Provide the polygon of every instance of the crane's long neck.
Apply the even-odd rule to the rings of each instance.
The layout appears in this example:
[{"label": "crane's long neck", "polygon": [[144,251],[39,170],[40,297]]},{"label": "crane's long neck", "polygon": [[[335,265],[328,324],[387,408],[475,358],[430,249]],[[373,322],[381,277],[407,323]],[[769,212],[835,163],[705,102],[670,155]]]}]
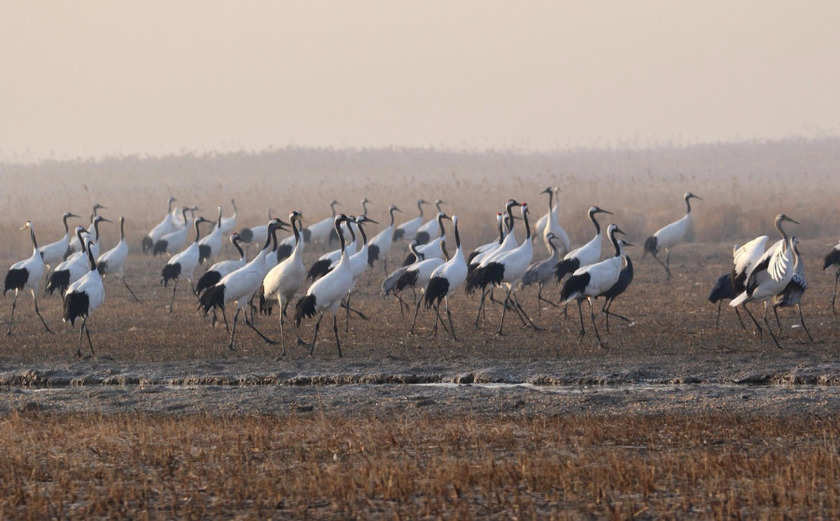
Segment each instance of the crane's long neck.
[{"label": "crane's long neck", "polygon": [[391,207],[389,211],[390,215],[390,228],[394,228],[393,227],[395,223],[395,215],[394,217],[395,208]]},{"label": "crane's long neck", "polygon": [[419,211],[419,216],[422,217],[424,216],[424,212],[422,206],[422,202],[417,201],[419,202],[417,204]]},{"label": "crane's long neck", "polygon": [[92,271],[97,271],[97,267],[93,252],[91,248],[87,248],[87,253],[91,272]]},{"label": "crane's long neck", "polygon": [[125,220],[122,216],[120,219],[120,240],[123,241],[125,240],[124,224]]},{"label": "crane's long neck", "polygon": [[614,246],[615,250],[615,257],[619,257],[619,259],[622,255],[622,250],[620,245],[618,241],[615,236],[616,231],[614,227],[613,229],[610,230],[610,239]]},{"label": "crane's long neck", "polygon": [[551,211],[553,207],[553,202],[554,194],[553,190],[549,190],[548,192],[549,198],[548,205],[549,211]]},{"label": "crane's long neck", "polygon": [[266,240],[266,244],[264,245],[263,250],[268,250],[269,245],[272,245],[271,251],[277,251],[278,244],[276,236],[276,232],[277,228],[273,226],[269,225],[268,232],[269,232]]},{"label": "crane's long neck", "polygon": [[443,218],[444,220],[443,214],[439,212],[437,218],[439,228],[441,237],[445,237],[445,231],[443,223]]},{"label": "crane's long neck", "polygon": [[527,206],[524,211],[522,213],[523,215],[524,225],[526,229],[526,241],[530,242],[531,235],[531,231],[528,218],[528,213]]},{"label": "crane's long neck", "polygon": [[296,216],[291,218],[291,223],[296,245],[300,242],[300,232],[298,228],[297,220]]},{"label": "crane's long neck", "polygon": [[[81,229],[77,229],[77,234],[76,232],[77,237],[79,240],[81,250],[83,253],[87,251],[87,246],[83,236],[84,230],[82,227]],[[34,234],[33,236],[33,242],[34,240]]]},{"label": "crane's long neck", "polygon": [[337,203],[338,202],[334,201],[329,205],[331,206],[332,218],[334,219],[336,215],[336,212],[335,207]]},{"label": "crane's long neck", "polygon": [[220,228],[221,227],[222,217],[222,208],[220,205],[218,208],[217,222],[216,224],[217,228]]},{"label": "crane's long neck", "polygon": [[202,221],[196,220],[195,220],[193,224],[194,224],[195,232],[195,238],[194,242],[197,244],[200,238],[200,222]]},{"label": "crane's long neck", "polygon": [[239,243],[239,239],[234,239],[232,242],[235,248],[236,248],[240,255],[240,259],[244,259],[245,258],[245,254]]},{"label": "crane's long neck", "polygon": [[30,223],[29,228],[30,232],[31,240],[33,244],[34,250],[36,253],[39,249],[35,235],[34,230],[34,229]]},{"label": "crane's long neck", "polygon": [[596,211],[590,211],[589,213],[589,217],[591,221],[594,225],[596,230],[596,237],[600,235],[601,231],[601,229],[599,224],[595,217]]},{"label": "crane's long neck", "polygon": [[691,210],[690,200],[691,198],[687,196],[686,198],[685,196],[685,201],[687,208],[686,214],[690,214]]},{"label": "crane's long neck", "polygon": [[362,242],[362,248],[366,247],[367,243],[367,238],[366,233],[362,224],[357,224],[359,231],[362,236],[363,241]]},{"label": "crane's long neck", "polygon": [[70,216],[69,215],[65,215],[63,218],[63,222],[65,229],[65,235],[66,237],[69,236],[69,228],[68,223],[67,221]]}]

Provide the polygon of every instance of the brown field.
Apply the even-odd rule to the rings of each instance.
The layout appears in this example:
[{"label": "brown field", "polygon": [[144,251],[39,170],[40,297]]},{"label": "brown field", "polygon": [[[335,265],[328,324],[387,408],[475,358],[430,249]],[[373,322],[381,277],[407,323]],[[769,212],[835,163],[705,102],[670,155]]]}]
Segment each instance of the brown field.
[{"label": "brown field", "polygon": [[[641,151],[580,151],[563,154],[459,153],[407,150],[345,152],[292,150],[241,156],[144,158],[2,167],[7,212],[0,226],[6,266],[30,253],[29,237],[16,231],[25,218],[34,221],[41,244],[57,239],[63,210],[86,215],[93,201],[107,205],[106,217],[126,216],[132,252],[125,278],[143,302],[136,305],[118,280],[106,280],[107,299],[89,322],[97,356],[74,359],[79,330],[62,324],[59,297],[40,297],[41,311],[57,335],[45,334],[27,293],[19,297],[13,336],[0,340],[0,473],[0,517],[484,518],[489,517],[623,518],[837,517],[837,416],[840,408],[837,319],[828,306],[835,277],[822,271],[822,258],[838,240],[838,142],[793,141]],[[579,343],[577,310],[537,309],[534,288],[520,293],[525,308],[545,332],[522,329],[514,314],[507,317],[504,336],[495,335],[500,309],[492,306],[481,329],[472,328],[478,299],[459,292],[451,301],[459,342],[442,333],[431,339],[433,314],[422,310],[414,336],[393,300],[377,296],[384,273],[379,265],[362,277],[352,300],[371,320],[351,319],[349,332],[340,331],[345,356],[338,359],[330,325],[325,319],[313,358],[302,348],[290,346],[286,356],[242,326],[235,351],[228,350],[224,327],[211,328],[181,284],[173,313],[166,313],[169,291],[158,283],[164,259],[141,256],[139,238],[162,217],[168,194],[201,207],[207,217],[234,196],[240,208],[240,226],[261,224],[268,206],[279,216],[300,208],[311,223],[324,216],[331,197],[353,213],[364,195],[373,200],[372,217],[385,223],[385,209],[392,201],[413,216],[415,198],[445,199],[447,211],[460,215],[466,249],[492,239],[495,213],[509,196],[529,202],[535,220],[546,210],[545,185],[561,185],[561,222],[576,245],[593,234],[584,212],[591,203],[609,209],[634,244],[636,279],[612,309],[635,319],[632,327],[613,318],[609,335],[597,318],[608,349],[599,349],[591,332]],[[810,287],[802,301],[811,343],[790,309],[781,310],[783,350],[742,330],[729,308],[714,329],[715,308],[705,300],[714,278],[729,269],[732,245],[766,233],[776,240],[771,218],[782,211],[794,218]],[[640,258],[645,236],[684,213],[681,196],[688,189],[704,198],[694,204],[692,239],[673,250],[671,282],[654,260]],[[255,322],[267,335],[280,339],[276,315]],[[104,227],[103,251],[116,242],[115,228]],[[391,252],[390,267],[402,259],[404,243]],[[7,294],[0,321],[7,322],[12,298]],[[324,250],[314,244],[305,254],[309,262]],[[301,334],[311,339],[313,321],[307,321]],[[535,258],[546,255],[538,241]]]}]

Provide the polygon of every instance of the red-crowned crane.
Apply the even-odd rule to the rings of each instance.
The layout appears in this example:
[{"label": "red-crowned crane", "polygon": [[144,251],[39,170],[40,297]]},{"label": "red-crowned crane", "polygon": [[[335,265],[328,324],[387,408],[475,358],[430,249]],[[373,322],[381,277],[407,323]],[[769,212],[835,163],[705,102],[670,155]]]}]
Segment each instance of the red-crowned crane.
[{"label": "red-crowned crane", "polygon": [[347,217],[347,229],[350,235],[350,243],[345,245],[346,236],[339,249],[321,255],[316,262],[311,265],[307,273],[307,279],[315,281],[329,272],[339,261],[345,253],[348,258],[355,254],[357,249],[357,237],[354,228],[356,225],[354,216]]},{"label": "red-crowned crane", "polygon": [[[185,225],[177,227],[171,232],[166,234],[155,242],[152,251],[154,256],[167,254],[171,255],[182,250],[187,243],[189,233],[192,229],[192,225],[194,213],[198,207],[181,207],[180,211]],[[187,216],[188,212],[192,215],[189,219]]]},{"label": "red-crowned crane", "polygon": [[6,336],[11,336],[16,302],[20,291],[27,287],[30,287],[36,313],[44,326],[47,332],[52,333],[40,313],[37,302],[37,295],[39,286],[45,271],[45,266],[38,247],[33,225],[27,220],[21,230],[29,229],[34,253],[28,258],[14,263],[9,269],[5,277],[3,296],[9,291],[14,291],[15,295],[13,302]]},{"label": "red-crowned crane", "polygon": [[498,239],[488,243],[486,243],[477,247],[471,251],[467,258],[468,267],[472,266],[474,259],[476,262],[475,267],[482,261],[479,257],[493,251],[501,245],[505,237],[505,230],[503,226],[504,215],[501,211],[495,216],[497,217]]},{"label": "red-crowned crane", "polygon": [[[433,218],[421,225],[414,237],[419,245],[424,245],[441,236],[441,231],[438,225],[437,218]],[[437,210],[437,214],[444,213],[440,206],[446,203],[440,199],[436,199],[435,203],[434,203]]]},{"label": "red-crowned crane", "polygon": [[[554,188],[548,187],[540,193],[546,193],[549,197],[548,204],[549,210],[537,223],[535,230],[535,236],[542,237],[544,243],[548,251],[552,252],[552,247],[549,243],[548,236],[549,232],[557,238],[559,244],[557,248],[561,257],[570,251],[570,241],[567,233],[559,224],[559,202],[555,202],[559,188]],[[545,219],[544,223],[541,227],[540,222]]]},{"label": "red-crowned crane", "polygon": [[780,333],[782,329],[777,310],[778,308],[791,307],[795,306],[798,310],[801,326],[805,331],[810,341],[813,342],[813,338],[804,322],[801,307],[801,298],[808,286],[805,276],[804,267],[804,263],[798,249],[796,237],[794,236],[791,241],[794,246],[795,253],[800,259],[796,265],[796,269],[793,277],[783,291],[772,299],[773,310]]},{"label": "red-crowned crane", "polygon": [[604,210],[597,206],[591,206],[588,211],[588,217],[595,227],[596,234],[590,241],[566,254],[563,259],[557,265],[555,269],[555,273],[558,283],[562,282],[563,278],[579,269],[599,261],[602,249],[602,244],[601,229],[595,215],[601,213],[612,215],[612,212]]},{"label": "red-crowned crane", "polygon": [[217,262],[208,268],[206,272],[199,277],[195,289],[199,295],[205,290],[219,281],[223,277],[229,273],[244,266],[247,262],[245,253],[239,244],[240,238],[239,233],[235,232],[230,235],[230,241],[239,253],[239,258],[235,259],[229,259]]},{"label": "red-crowned crane", "polygon": [[[422,255],[424,259],[429,259],[434,257],[443,258],[443,250],[441,246],[446,240],[445,230],[443,224],[443,219],[452,220],[443,211],[437,213],[435,220],[438,230],[437,236],[433,239],[425,243],[415,240],[419,245],[416,248]],[[415,253],[409,253],[403,263],[403,267],[412,264],[416,259]]]},{"label": "red-crowned crane", "polygon": [[782,239],[774,244],[763,254],[749,274],[746,284],[746,289],[728,304],[732,307],[742,306],[753,321],[761,338],[763,330],[755,318],[746,306],[746,303],[756,301],[764,302],[765,308],[764,321],[776,346],[781,349],[781,345],[767,322],[766,313],[767,301],[771,299],[783,291],[795,274],[799,261],[794,238],[787,235],[782,225],[784,222],[799,223],[783,214],[778,214],[774,221],[775,228],[782,234]]},{"label": "red-crowned crane", "polygon": [[444,324],[439,311],[440,302],[444,299],[449,325],[449,329],[453,339],[457,341],[449,305],[448,297],[465,282],[468,270],[461,243],[458,226],[459,221],[457,215],[452,216],[456,248],[454,255],[446,262],[434,270],[427,285],[424,297],[427,307],[433,307],[436,315],[434,330],[436,336],[438,321]]},{"label": "red-crowned crane", "polygon": [[833,292],[831,302],[830,301],[832,312],[837,315],[835,304],[838,282],[840,279],[840,242],[838,242],[824,258],[824,271],[834,266],[837,266],[837,270],[835,274],[835,279]]},{"label": "red-crowned crane", "polygon": [[[263,244],[269,236],[268,231],[268,225],[265,224],[252,227],[246,227],[239,230],[239,233],[241,242],[248,244]],[[267,213],[267,217],[269,221],[272,219],[272,213],[271,208],[268,208]]]},{"label": "red-crowned crane", "polygon": [[165,235],[173,231],[177,228],[183,226],[178,221],[178,214],[177,209],[173,210],[172,203],[178,200],[171,196],[168,199],[168,210],[162,221],[150,230],[142,239],[142,249],[143,253],[151,253],[156,242]]},{"label": "red-crowned crane", "polygon": [[47,245],[40,247],[41,256],[45,265],[50,268],[59,263],[64,259],[69,246],[69,240],[71,235],[67,221],[70,218],[77,218],[80,217],[70,212],[65,212],[62,217],[63,225],[65,229],[65,233],[63,237],[56,241]]},{"label": "red-crowned crane", "polygon": [[552,306],[557,306],[553,302],[542,297],[542,291],[545,285],[553,278],[556,264],[560,261],[560,254],[557,245],[555,244],[558,239],[553,233],[549,232],[547,236],[548,244],[551,253],[549,257],[543,260],[533,263],[529,266],[520,283],[520,287],[523,288],[536,283],[538,287],[537,301],[538,309],[538,314],[541,315],[541,310],[542,302],[545,302]]},{"label": "red-crowned crane", "polygon": [[86,332],[91,354],[95,355],[87,323],[88,317],[104,302],[105,292],[103,281],[98,269],[90,244],[87,246],[87,259],[89,263],[89,269],[83,277],[73,283],[68,287],[63,300],[64,307],[63,320],[74,325],[77,318],[82,318],[76,355],[81,358],[81,346],[83,334]]},{"label": "red-crowned crane", "polygon": [[119,217],[120,233],[120,239],[117,245],[106,252],[101,254],[96,261],[97,268],[102,277],[112,274],[120,278],[126,288],[137,303],[141,302],[128,285],[125,279],[124,272],[124,265],[127,259],[129,251],[125,236],[124,228],[125,218],[121,216]]},{"label": "red-crowned crane", "polygon": [[[763,255],[768,237],[764,235],[756,238],[741,246],[733,246],[733,267],[731,271],[718,277],[709,294],[708,300],[714,304],[719,304],[716,318],[715,329],[719,329],[719,321],[722,304],[724,300],[732,300],[745,290],[747,277],[759,259]],[[735,311],[742,328],[747,329],[736,306]]]},{"label": "red-crowned crane", "polygon": [[198,264],[199,254],[198,242],[200,237],[200,224],[204,222],[212,222],[200,216],[193,221],[195,239],[185,249],[171,257],[162,269],[161,283],[167,288],[169,280],[175,280],[168,312],[172,313],[178,281],[182,277],[187,279],[194,294],[196,294],[192,281],[195,270]]},{"label": "red-crowned crane", "polygon": [[561,301],[566,304],[573,300],[577,301],[580,317],[580,330],[578,339],[579,343],[586,333],[581,305],[584,298],[588,301],[590,309],[590,316],[600,348],[604,347],[596,325],[593,303],[593,298],[605,293],[618,282],[622,267],[622,258],[620,246],[615,236],[618,232],[624,234],[615,224],[610,224],[607,230],[607,234],[615,249],[614,255],[602,261],[579,268],[572,275],[563,285],[561,292]]},{"label": "red-crowned crane", "polygon": [[397,227],[394,232],[393,239],[394,242],[404,239],[409,241],[414,240],[418,230],[422,226],[424,213],[422,205],[431,203],[429,203],[423,199],[418,199],[416,203],[420,214],[414,218],[404,222]]},{"label": "red-crowned crane", "polygon": [[211,260],[218,254],[222,246],[222,207],[218,205],[218,211],[216,223],[209,234],[208,234],[199,241],[199,263],[202,264],[206,261]]},{"label": "red-crowned crane", "polygon": [[[285,222],[275,218],[268,223],[269,236],[257,256],[244,266],[228,274],[217,283],[204,291],[199,298],[199,309],[203,309],[205,315],[212,309],[221,309],[226,323],[225,308],[228,303],[236,301],[237,305],[230,333],[228,348],[234,351],[236,327],[240,312],[244,309],[260,287],[265,276],[265,260],[272,242],[270,236],[275,228],[287,226]],[[247,310],[245,316],[245,323],[259,335],[263,340],[272,345],[277,343],[267,337],[253,325],[253,315],[249,321]]]},{"label": "red-crowned crane", "polygon": [[602,311],[605,315],[606,329],[609,333],[609,316],[612,315],[627,322],[631,327],[635,322],[623,315],[611,311],[610,309],[614,299],[624,293],[631,283],[634,277],[634,270],[632,262],[624,248],[628,246],[635,246],[623,240],[618,241],[621,254],[624,264],[620,272],[618,280],[615,284],[606,291],[598,296],[605,299]]},{"label": "red-crowned crane", "polygon": [[[666,269],[667,279],[671,279],[671,274],[669,266],[670,249],[678,243],[683,240],[690,226],[691,212],[691,208],[690,199],[694,198],[699,200],[703,200],[689,191],[683,195],[687,209],[686,214],[680,219],[661,228],[650,237],[646,239],[644,246],[644,255],[649,253]],[[666,249],[666,259],[664,263],[659,259],[657,255],[662,249]]]},{"label": "red-crowned crane", "polygon": [[387,256],[393,243],[394,226],[395,220],[394,212],[403,212],[397,206],[392,204],[389,208],[390,220],[390,224],[371,239],[368,243],[368,264],[372,267],[375,261],[381,259],[383,266],[383,270],[387,273]]},{"label": "red-crowned crane", "polygon": [[341,245],[342,254],[338,263],[335,268],[312,284],[305,295],[297,301],[295,315],[295,327],[300,328],[301,320],[305,317],[311,317],[319,315],[315,325],[313,339],[310,348],[310,357],[313,353],[321,320],[325,312],[333,313],[333,326],[339,357],[342,355],[337,323],[337,313],[342,300],[353,283],[353,279],[348,255],[345,249],[345,240],[340,227],[342,223],[348,223],[350,219],[345,214],[338,214],[334,220],[334,226]]},{"label": "red-crowned crane", "polygon": [[229,235],[235,230],[237,222],[238,216],[238,210],[234,199],[232,197],[231,202],[234,212],[230,217],[222,217],[221,222],[221,231],[223,235]]},{"label": "red-crowned crane", "polygon": [[362,318],[367,320],[366,316],[358,310],[353,309],[350,305],[353,290],[357,281],[368,266],[368,254],[367,237],[363,227],[367,223],[379,224],[375,220],[368,218],[364,215],[359,215],[354,220],[362,239],[361,242],[361,248],[354,254],[349,259],[353,282],[347,294],[343,305],[346,309],[345,333],[349,330],[349,317],[350,311],[354,311]]},{"label": "red-crowned crane", "polygon": [[[99,223],[112,221],[97,215],[94,219],[93,231],[94,235],[80,227],[77,227],[75,237],[79,240],[83,247],[83,251],[74,253],[56,267],[50,275],[47,284],[46,289],[51,295],[57,289],[63,294],[66,290],[68,286],[86,274],[88,267],[88,262],[86,258],[86,249],[89,248],[96,259],[98,257],[100,249],[99,242]],[[83,243],[81,241],[84,235],[90,238]]]},{"label": "red-crowned crane", "polygon": [[496,258],[512,250],[518,246],[514,232],[514,217],[512,211],[513,206],[521,206],[518,202],[513,199],[509,199],[505,206],[505,219],[508,226],[508,231],[504,238],[497,248],[491,249],[482,254],[476,255],[468,265],[468,273],[465,285],[465,290],[467,294],[472,294],[476,289],[480,288],[482,293],[476,319],[474,324],[475,328],[479,328],[479,323],[484,307],[487,294],[490,290],[486,288],[491,281],[485,277],[483,271],[485,266],[491,262]]},{"label": "red-crowned crane", "polygon": [[[90,223],[87,230],[90,235],[95,237],[97,235],[94,233],[95,223],[95,219],[98,215],[98,210],[108,208],[98,203],[95,203],[92,208],[92,212],[90,215]],[[65,258],[76,252],[82,251],[82,245],[78,238],[75,235],[70,238],[68,250],[65,255]],[[97,253],[94,249],[95,255]]]},{"label": "red-crowned crane", "polygon": [[489,285],[497,286],[503,284],[507,287],[506,295],[503,304],[502,314],[497,334],[502,335],[505,316],[509,306],[516,311],[523,323],[535,330],[541,330],[531,320],[518,301],[514,293],[516,288],[530,265],[533,258],[533,245],[531,239],[531,231],[528,218],[529,210],[527,203],[521,203],[520,208],[526,231],[526,237],[520,245],[515,248],[500,255],[495,256],[484,266],[478,268],[472,272],[478,277],[478,285],[482,287]]},{"label": "red-crowned crane", "polygon": [[[280,317],[280,327],[283,356],[286,352],[284,330],[284,323],[287,319],[286,315],[287,307],[303,284],[305,276],[305,268],[302,258],[303,246],[304,242],[300,234],[301,213],[294,210],[289,216],[295,242],[295,246],[291,255],[275,266],[266,274],[262,283],[263,297],[267,302],[275,298],[281,310]],[[295,329],[295,334],[300,342],[302,341]]]},{"label": "red-crowned crane", "polygon": [[[397,289],[397,284],[400,278],[411,266],[401,266],[390,273],[382,283],[380,291],[381,296],[384,298],[393,293],[394,297],[399,301],[401,316],[403,316],[403,307],[410,310],[410,308],[401,297],[400,293]],[[409,244],[409,248],[415,255],[418,263],[423,260],[422,254],[416,251],[417,242],[412,240]],[[414,302],[416,305],[416,292]]]},{"label": "red-crowned crane", "polygon": [[323,219],[301,230],[301,234],[305,243],[313,242],[325,245],[329,244],[332,240],[336,239],[334,225],[334,221],[336,214],[335,206],[341,204],[334,199],[330,202],[331,216]]},{"label": "red-crowned crane", "polygon": [[[396,281],[395,290],[395,294],[401,292],[406,288],[410,287],[414,290],[419,289],[425,295],[425,289],[435,269],[444,264],[445,259],[438,257],[433,257],[417,262],[405,267],[406,269]],[[415,302],[415,311],[410,333],[413,333],[418,313],[423,300],[422,297]]]}]

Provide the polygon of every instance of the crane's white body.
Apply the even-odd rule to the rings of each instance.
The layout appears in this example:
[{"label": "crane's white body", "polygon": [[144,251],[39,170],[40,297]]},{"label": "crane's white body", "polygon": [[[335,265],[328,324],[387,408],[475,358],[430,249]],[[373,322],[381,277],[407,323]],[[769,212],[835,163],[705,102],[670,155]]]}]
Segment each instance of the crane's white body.
[{"label": "crane's white body", "polygon": [[424,200],[420,198],[417,202],[417,206],[420,214],[414,218],[404,222],[395,228],[395,235],[401,233],[401,238],[410,241],[414,239],[418,231],[423,224],[423,220],[424,214],[422,206],[424,204],[429,204]]},{"label": "crane's white body", "polygon": [[122,278],[124,277],[123,269],[129,253],[129,249],[124,234],[124,218],[120,216],[120,239],[116,246],[98,256],[96,262],[102,275],[113,274]]},{"label": "crane's white body", "polygon": [[541,218],[546,220],[541,228],[538,222],[535,228],[535,236],[542,237],[544,243],[548,252],[553,250],[548,238],[548,234],[553,234],[559,242],[557,248],[561,256],[569,252],[571,248],[570,241],[567,233],[559,224],[559,202],[552,203],[553,198],[556,202],[559,188],[549,188],[542,192],[549,194],[549,211]]},{"label": "crane's white body", "polygon": [[194,220],[188,218],[187,225],[176,229],[176,230],[165,235],[158,240],[167,242],[165,252],[170,255],[172,255],[182,250],[187,242],[188,237]]},{"label": "crane's white body", "polygon": [[222,217],[221,222],[221,233],[224,235],[229,235],[235,230],[237,222],[238,216],[238,210],[236,206],[235,201],[232,199],[231,201],[234,211],[233,215],[229,217]]},{"label": "crane's white body", "polygon": [[682,218],[661,228],[652,235],[656,238],[658,249],[668,249],[674,246],[683,240],[690,226],[691,218],[690,212],[687,212]]},{"label": "crane's white body", "polygon": [[52,266],[62,261],[69,248],[69,242],[71,235],[67,221],[68,217],[75,217],[75,215],[67,211],[62,217],[65,233],[63,237],[56,241],[48,244],[39,248],[44,264],[48,266]]},{"label": "crane's white body", "polygon": [[221,250],[223,237],[222,224],[222,207],[218,206],[218,217],[215,225],[209,234],[199,240],[199,246],[204,246],[209,248],[210,252],[206,260],[212,260]]},{"label": "crane's white body", "polygon": [[[266,300],[271,299],[277,300],[283,311],[303,284],[305,277],[305,267],[302,259],[303,247],[303,241],[298,232],[291,236],[297,239],[291,255],[275,266],[266,274],[263,280],[263,287]],[[290,216],[291,221],[295,226],[295,218]]]},{"label": "crane's white body", "polygon": [[[729,305],[735,307],[745,302],[754,301],[760,301],[765,302],[782,292],[795,275],[798,260],[793,248],[793,240],[789,239],[787,244],[785,240],[779,240],[766,250],[756,263],[754,268],[749,275],[750,280],[754,279],[755,288],[750,295],[746,290],[732,300]],[[766,267],[761,266],[766,263]]]},{"label": "crane's white body", "polygon": [[185,223],[182,223],[179,218],[179,207],[172,209],[172,203],[176,201],[176,198],[170,196],[168,203],[168,210],[161,222],[154,227],[148,232],[147,236],[150,240],[151,246],[165,235],[174,231],[178,228],[185,226]]}]

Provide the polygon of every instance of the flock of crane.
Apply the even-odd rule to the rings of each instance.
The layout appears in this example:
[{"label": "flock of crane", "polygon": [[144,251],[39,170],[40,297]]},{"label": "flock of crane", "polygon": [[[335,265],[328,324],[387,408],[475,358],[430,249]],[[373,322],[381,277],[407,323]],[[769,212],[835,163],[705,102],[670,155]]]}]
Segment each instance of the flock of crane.
[{"label": "flock of crane", "polygon": [[[549,211],[531,227],[529,205],[510,199],[496,216],[499,238],[466,253],[461,244],[458,215],[447,215],[438,199],[434,218],[424,218],[425,199],[417,200],[418,215],[396,226],[394,212],[402,212],[395,204],[388,208],[390,224],[369,240],[365,229],[368,224],[379,224],[367,216],[367,198],[362,201],[363,212],[355,217],[336,212],[337,200],[330,201],[332,215],[304,228],[301,212],[291,211],[287,221],[269,216],[268,224],[236,231],[237,209],[231,217],[223,217],[221,206],[214,221],[196,215],[197,207],[174,206],[176,199],[170,196],[166,216],[141,241],[144,253],[169,256],[161,271],[161,283],[173,286],[168,309],[172,312],[179,280],[186,278],[201,310],[215,322],[220,311],[229,335],[228,347],[233,350],[239,317],[266,342],[276,343],[254,326],[256,307],[268,314],[278,304],[282,350],[286,352],[286,327],[292,326],[298,344],[308,346],[312,355],[324,314],[331,313],[338,356],[342,356],[338,322],[339,311],[344,308],[346,332],[351,313],[367,318],[351,304],[356,281],[379,259],[387,270],[387,256],[395,242],[406,241],[410,252],[401,266],[389,273],[381,287],[382,296],[395,295],[401,313],[412,308],[401,295],[408,289],[414,294],[413,334],[421,304],[435,312],[434,335],[440,326],[457,341],[448,299],[460,288],[481,294],[474,327],[480,326],[488,299],[502,306],[497,334],[502,335],[507,312],[516,315],[524,326],[539,330],[518,300],[517,289],[536,284],[539,311],[543,302],[555,306],[577,302],[580,320],[579,342],[586,333],[582,302],[588,301],[591,322],[599,345],[604,347],[596,322],[593,300],[601,297],[608,331],[610,315],[632,323],[631,319],[611,311],[611,302],[628,288],[633,279],[633,264],[624,247],[631,245],[617,236],[625,234],[615,223],[605,228],[612,254],[601,260],[602,243],[605,239],[597,215],[612,213],[594,205],[587,212],[594,227],[594,238],[573,250],[567,234],[558,222],[557,189],[547,188]],[[86,334],[89,349],[94,352],[86,321],[105,299],[104,276],[118,277],[134,299],[140,302],[125,280],[123,270],[128,254],[123,217],[119,217],[120,242],[108,252],[99,252],[99,224],[111,221],[97,214],[102,205],[94,205],[89,228],[77,225],[72,233],[67,219],[79,217],[68,212],[63,215],[64,235],[58,241],[39,247],[32,222],[27,221],[21,229],[30,231],[33,255],[10,266],[5,278],[4,293],[15,291],[6,335],[11,335],[18,294],[27,287],[31,290],[35,311],[47,332],[52,332],[40,312],[37,299],[41,283],[46,280],[45,292],[63,294],[63,320],[72,324],[81,319],[77,357]],[[788,235],[783,224],[797,222],[781,213],[773,222],[782,238],[768,248],[766,235],[733,249],[733,269],[718,278],[708,298],[718,305],[718,321],[722,301],[728,299],[741,320],[739,308],[746,311],[761,338],[764,329],[746,305],[750,302],[764,302],[764,323],[776,346],[781,347],[767,319],[767,307],[798,306],[803,329],[811,336],[802,318],[800,299],[807,286],[795,236]],[[684,195],[686,212],[682,218],[661,228],[644,242],[644,255],[651,254],[671,278],[670,249],[683,240],[691,224],[691,200],[701,198],[689,192]],[[337,240],[340,247],[325,254],[305,269],[302,253],[305,243],[328,245]],[[826,257],[824,269],[838,265],[831,305],[833,311],[840,272],[840,242]],[[312,342],[305,342],[298,332],[303,319],[317,316]],[[240,255],[236,258],[211,263],[221,252],[226,235]],[[544,286],[556,280],[561,286],[559,304],[543,296]],[[540,236],[550,255],[534,263],[533,242]],[[452,222],[455,250],[450,256],[445,222]],[[241,243],[259,245],[259,252],[249,261]],[[234,302],[237,309],[230,325],[224,309]],[[521,242],[516,237],[516,220],[522,220],[525,234]],[[195,273],[201,263],[210,265],[194,283]],[[277,230],[291,230],[291,235],[278,242]],[[504,299],[496,299],[493,293],[498,286],[504,289]],[[299,293],[291,320],[287,309]],[[201,227],[206,223],[213,228],[203,237]],[[663,249],[666,254],[664,262],[657,256]],[[307,279],[313,282],[303,291]]]}]

